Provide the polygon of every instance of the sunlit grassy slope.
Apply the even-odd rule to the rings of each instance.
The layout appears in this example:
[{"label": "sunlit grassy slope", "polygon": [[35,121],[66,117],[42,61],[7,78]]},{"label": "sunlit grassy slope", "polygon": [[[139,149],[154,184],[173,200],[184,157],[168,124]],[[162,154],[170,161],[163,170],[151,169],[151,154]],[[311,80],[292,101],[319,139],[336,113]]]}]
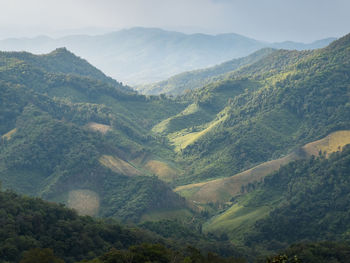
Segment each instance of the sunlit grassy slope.
[{"label": "sunlit grassy slope", "polygon": [[119,174],[130,176],[141,175],[141,172],[134,167],[129,163],[114,156],[104,155],[99,158],[99,162],[106,167],[110,168],[113,171]]},{"label": "sunlit grassy slope", "polygon": [[218,179],[200,183],[186,185],[177,187],[175,191],[188,199],[198,203],[219,202],[227,202],[233,197],[239,195],[243,186],[262,180],[264,176],[278,170],[282,166],[292,161],[312,155],[318,156],[319,152],[325,152],[328,154],[341,150],[346,145],[350,143],[350,131],[339,131],[333,133],[322,139],[305,145],[301,149],[281,158],[267,162],[261,164],[248,170],[230,177]]},{"label": "sunlit grassy slope", "polygon": [[[281,198],[280,194],[275,194],[272,192],[268,195],[263,204],[256,206],[246,205],[249,201],[249,199],[254,199],[256,194],[260,194],[257,192],[253,192],[245,196],[225,212],[216,216],[206,223],[204,227],[204,231],[208,232],[223,233],[227,233],[232,241],[242,242],[245,234],[251,230],[256,222],[257,221],[267,216],[276,206]],[[342,150],[345,145],[350,144],[350,131],[337,131],[322,139],[308,144],[302,147],[303,152],[307,154],[303,156],[318,155],[320,151],[325,152],[327,157],[332,153]],[[214,191],[225,191],[226,189],[217,187]],[[290,158],[288,162],[294,159],[296,158]],[[230,179],[233,181],[234,176]],[[202,185],[202,190],[205,185]],[[275,169],[276,172],[279,169]],[[194,189],[197,186],[193,186]],[[225,199],[220,200],[224,201]]]},{"label": "sunlit grassy slope", "polygon": [[204,232],[212,232],[218,235],[227,234],[230,239],[235,243],[241,243],[247,231],[254,225],[256,221],[265,217],[272,211],[272,207],[268,206],[254,207],[246,207],[242,205],[236,204],[229,209],[224,213],[217,216],[213,218],[205,224],[203,228]]}]

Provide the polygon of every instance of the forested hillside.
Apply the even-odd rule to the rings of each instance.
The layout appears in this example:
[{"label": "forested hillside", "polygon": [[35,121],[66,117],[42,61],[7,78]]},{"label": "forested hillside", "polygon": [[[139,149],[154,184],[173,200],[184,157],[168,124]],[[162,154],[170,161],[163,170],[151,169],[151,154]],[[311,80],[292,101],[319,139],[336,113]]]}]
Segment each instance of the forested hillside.
[{"label": "forested hillside", "polygon": [[264,202],[269,199],[267,196],[274,196],[279,198],[279,205],[270,213],[268,217],[257,222],[252,233],[246,237],[247,245],[265,246],[274,249],[303,240],[319,241],[326,240],[336,240],[349,241],[348,231],[350,223],[348,212],[349,208],[349,192],[350,182],[348,176],[350,172],[350,147],[346,147],[341,153],[336,153],[327,158],[323,157],[315,158],[305,161],[298,161],[280,169],[278,172],[266,178],[263,185],[249,205],[257,206],[259,202]]},{"label": "forested hillside", "polygon": [[[179,158],[190,165],[189,174],[181,182],[197,181],[215,177],[224,177],[249,168],[257,164],[286,154],[304,144],[324,137],[333,131],[350,129],[349,94],[350,69],[349,58],[350,36],[348,35],[324,49],[311,52],[277,51],[266,58],[251,65],[234,72],[231,79],[216,83],[195,92],[193,96],[197,99],[199,107],[191,112],[183,112],[180,117],[188,119],[204,108],[214,110],[214,117],[199,123],[186,122],[186,126],[173,128],[168,133],[166,129],[156,129],[165,135],[179,152]],[[173,122],[170,118],[166,128]]]},{"label": "forested hillside", "polygon": [[247,194],[235,199],[231,208],[209,221],[203,230],[218,233],[227,233],[235,243],[241,243],[262,253],[277,251],[299,241],[349,241],[348,230],[350,224],[347,213],[349,204],[348,200],[349,174],[350,165],[349,161],[350,148],[348,145],[342,152],[334,153],[328,158],[323,154],[318,157],[293,162],[281,168],[276,172],[265,178],[263,182],[254,185],[249,189]]},{"label": "forested hillside", "polygon": [[[162,161],[162,153],[170,151],[144,132],[149,124],[145,118],[137,124],[133,122],[142,118],[138,113],[144,110],[131,112],[123,106],[134,101],[140,104],[166,106],[182,107],[174,102],[168,103],[157,98],[153,99],[124,92],[124,87],[106,77],[106,82],[96,73],[83,77],[84,72],[90,72],[90,65],[80,60],[66,50],[58,51],[63,56],[55,59],[63,61],[57,67],[46,71],[45,62],[57,65],[48,58],[41,62],[41,58],[24,53],[2,53],[1,60],[3,64],[0,69],[1,81],[0,85],[1,98],[1,124],[0,131],[2,135],[0,154],[0,177],[5,187],[24,193],[43,197],[50,200],[65,202],[87,214],[114,217],[124,220],[138,221],[146,212],[174,209],[186,209],[186,202],[181,198],[172,192],[170,188],[156,178],[151,176],[154,172],[143,167],[159,153],[158,159]],[[69,67],[72,59],[81,62],[81,70],[72,74],[52,73],[63,71],[61,68]],[[95,103],[108,94],[111,98],[115,109]],[[167,114],[165,110],[154,114]],[[107,164],[105,160],[113,160]]]},{"label": "forested hillside", "polygon": [[[307,240],[311,242],[333,241],[347,242],[349,224],[346,213],[348,209],[347,182],[350,164],[348,159],[350,135],[350,35],[346,35],[325,48],[311,51],[263,50],[250,57],[219,66],[215,69],[224,73],[204,86],[176,97],[163,95],[141,95],[107,76],[66,49],[58,49],[49,54],[38,56],[23,52],[0,52],[0,178],[3,188],[67,205],[83,215],[112,218],[124,223],[133,223],[170,242],[162,245],[142,245],[137,241],[126,244],[117,242],[120,237],[100,236],[102,229],[92,233],[87,251],[54,250],[64,244],[55,242],[63,238],[40,237],[53,230],[36,229],[35,223],[27,227],[16,214],[37,214],[33,209],[39,205],[40,216],[45,217],[50,209],[41,201],[20,197],[12,193],[0,193],[6,211],[0,217],[9,226],[5,232],[3,253],[17,262],[25,250],[33,248],[52,248],[57,256],[70,262],[84,258],[98,262],[109,262],[119,255],[126,262],[131,256],[146,261],[181,262],[232,262],[194,250],[184,251],[184,244],[195,243],[203,252],[214,251],[225,256],[238,255],[231,245],[239,247],[249,260],[285,249],[290,245]],[[81,224],[92,224],[92,230],[99,223],[87,217],[79,217],[72,211],[54,205],[58,210],[58,220],[77,220],[78,237],[85,231]],[[200,72],[192,72],[195,84],[206,83]],[[328,249],[324,243],[316,243],[317,250]],[[36,223],[34,215],[27,220]],[[149,240],[147,234],[139,240]],[[11,198],[20,204],[11,204]],[[35,230],[41,233],[33,237]],[[31,256],[34,250],[25,255]]]},{"label": "forested hillside", "polygon": [[[189,230],[182,226],[182,234],[172,238],[164,238],[153,232],[134,227],[123,226],[112,220],[97,220],[90,217],[78,216],[76,212],[58,204],[44,202],[38,198],[32,198],[20,196],[12,192],[0,192],[0,220],[2,226],[0,230],[0,262],[43,262],[68,263],[92,260],[92,262],[112,262],[109,260],[117,260],[117,262],[129,262],[132,257],[134,262],[188,262],[189,259],[201,262],[246,262],[242,258],[242,254],[235,249],[229,242],[211,239],[195,231]],[[188,230],[187,236],[195,233],[192,239],[196,241],[196,247],[191,246],[190,240],[181,240],[177,237],[185,237]],[[221,252],[229,254],[232,258],[224,258],[219,256],[214,252]]]}]

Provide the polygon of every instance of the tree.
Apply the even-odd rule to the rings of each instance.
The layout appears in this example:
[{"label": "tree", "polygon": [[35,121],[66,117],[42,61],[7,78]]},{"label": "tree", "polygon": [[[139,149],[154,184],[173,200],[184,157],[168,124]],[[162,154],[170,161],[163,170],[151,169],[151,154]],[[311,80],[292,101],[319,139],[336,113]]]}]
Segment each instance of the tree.
[{"label": "tree", "polygon": [[28,251],[23,253],[23,256],[20,262],[21,263],[63,263],[65,262],[61,259],[57,258],[54,254],[52,249],[47,248],[41,249],[43,248],[33,248],[35,249],[31,249]]}]

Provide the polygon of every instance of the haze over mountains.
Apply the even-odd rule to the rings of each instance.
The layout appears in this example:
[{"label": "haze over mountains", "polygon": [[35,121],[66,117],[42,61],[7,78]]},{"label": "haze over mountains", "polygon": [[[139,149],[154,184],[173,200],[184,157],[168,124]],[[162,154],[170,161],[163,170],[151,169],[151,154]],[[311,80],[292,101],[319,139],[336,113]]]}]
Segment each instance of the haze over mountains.
[{"label": "haze over mountains", "polygon": [[[284,249],[296,263],[295,254],[305,262],[341,262],[348,256],[350,238],[349,193],[350,145],[350,33],[322,48],[314,50],[286,50],[266,47],[264,43],[235,35],[187,35],[155,29],[136,28],[102,36],[73,36],[55,40],[44,37],[24,40],[5,40],[0,43],[13,48],[45,50],[59,44],[70,43],[70,48],[59,48],[41,56],[25,52],[0,52],[0,179],[2,187],[21,194],[64,204],[76,211],[5,191],[0,191],[0,220],[4,226],[0,231],[0,261],[17,262],[47,248],[69,263],[84,260],[95,263],[120,262],[178,262],[243,262],[239,257],[245,257],[249,262]],[[120,82],[120,78],[113,79],[70,50],[72,46],[97,57],[102,53],[106,61],[121,68],[136,64],[155,71],[168,63],[170,68],[177,64],[183,70],[185,61],[203,63],[222,57],[226,62],[206,69],[186,72],[150,87],[156,93],[166,93],[179,96],[143,95]],[[232,57],[238,49],[250,55],[242,58],[226,59],[227,52]],[[223,259],[207,251],[236,258]],[[122,224],[132,224],[132,229],[116,224],[116,219]],[[331,39],[312,45],[318,48]],[[195,245],[201,252],[187,245]],[[288,249],[294,243],[300,243]]]},{"label": "haze over mountains", "polygon": [[186,71],[212,66],[234,58],[243,57],[264,47],[268,47],[300,50],[322,48],[335,39],[330,38],[313,42],[308,44],[292,42],[268,43],[235,34],[208,35],[204,34],[185,34],[177,32],[167,31],[156,28],[131,28],[103,35],[92,36],[84,35],[74,35],[55,39],[44,36],[39,36],[35,38],[5,39],[0,41],[0,50],[9,51],[26,51],[38,54],[47,53],[57,48],[65,47],[84,58],[110,76],[129,85],[144,84],[160,81],[179,73]]}]

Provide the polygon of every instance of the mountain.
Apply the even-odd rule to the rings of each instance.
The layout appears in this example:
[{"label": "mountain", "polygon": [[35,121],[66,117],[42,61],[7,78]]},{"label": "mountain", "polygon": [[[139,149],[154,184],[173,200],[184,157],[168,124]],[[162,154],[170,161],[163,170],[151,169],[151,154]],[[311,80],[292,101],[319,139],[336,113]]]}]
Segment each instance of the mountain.
[{"label": "mountain", "polygon": [[[177,244],[185,244],[187,239],[202,247],[211,246],[222,255],[233,252],[226,246],[230,241],[250,256],[265,255],[286,248],[293,242],[330,240],[347,241],[347,185],[350,121],[349,89],[350,77],[350,35],[346,35],[322,49],[302,51],[292,50],[269,50],[258,59],[246,58],[247,64],[235,62],[238,66],[207,85],[177,97],[142,95],[107,77],[86,62],[65,49],[60,49],[46,55],[33,55],[23,52],[0,52],[0,178],[5,188],[51,201],[63,203],[83,214],[111,218],[139,225],[165,238],[176,239]],[[131,255],[133,251],[116,249],[112,255]],[[167,252],[163,249],[151,246],[152,250]],[[94,261],[103,261],[108,252]],[[205,261],[196,251],[192,254]],[[313,226],[308,225],[304,219],[309,219]],[[149,250],[141,246],[138,251]],[[207,242],[201,233],[212,241]]]},{"label": "mountain", "polygon": [[[235,34],[208,35],[204,34],[186,34],[154,28],[131,28],[103,35],[92,36],[82,35],[75,35],[54,39],[44,36],[40,36],[35,38],[7,39],[0,41],[0,50],[13,51],[28,51],[39,54],[46,53],[60,47],[65,47],[84,58],[110,76],[131,85],[149,83],[163,80],[181,72],[212,66],[234,58],[243,57],[265,47],[280,48],[279,44],[270,44]],[[287,46],[292,49],[306,49],[322,47],[328,44],[333,39],[327,39],[313,44],[305,44],[290,42]]]},{"label": "mountain", "polygon": [[291,153],[278,159],[265,162],[243,172],[228,177],[207,181],[200,183],[189,184],[175,188],[175,192],[179,193],[187,199],[202,205],[210,202],[221,203],[227,203],[239,196],[255,184],[263,180],[265,176],[279,170],[280,167],[286,165],[291,162],[296,160],[309,158],[312,156],[318,156],[320,152],[326,152],[327,155],[338,151],[348,144],[350,144],[350,131],[338,131],[332,133],[324,138],[307,144],[300,148],[295,150]]},{"label": "mountain", "polygon": [[266,177],[263,182],[250,189],[249,193],[236,199],[231,208],[214,218],[204,227],[204,231],[224,232],[237,243],[242,242],[252,248],[266,252],[277,251],[297,242],[306,241],[349,241],[348,233],[349,221],[347,213],[348,205],[347,199],[349,183],[348,173],[350,168],[349,162],[350,146],[344,148],[342,152],[335,153],[326,158],[325,155],[305,160],[299,160],[282,167],[276,172]]},{"label": "mountain", "polygon": [[349,72],[349,34],[324,49],[312,51],[292,51],[278,50],[257,62],[242,68],[229,75],[226,80],[211,84],[184,97],[193,99],[193,105],[182,112],[163,121],[154,127],[153,131],[166,137],[178,153],[178,158],[189,166],[186,177],[179,178],[177,184],[196,183],[210,179],[229,176],[248,169],[260,163],[280,157],[307,143],[320,139],[337,130],[349,130],[348,84],[350,79]]},{"label": "mountain", "polygon": [[187,91],[194,90],[200,88],[213,82],[217,82],[221,76],[224,78],[225,74],[229,72],[233,71],[239,68],[253,63],[258,61],[269,54],[275,50],[269,48],[265,48],[255,52],[252,54],[246,57],[231,60],[215,66],[209,68],[181,73],[170,78],[164,81],[152,84],[138,86],[136,87],[138,91],[144,94],[165,94],[178,95],[183,94]]},{"label": "mountain", "polygon": [[[158,110],[164,102],[168,107],[167,111],[155,113],[156,118],[170,110],[169,105],[174,105],[175,109],[180,106],[173,102],[168,103],[157,99],[149,99],[137,95],[126,87],[106,77],[99,71],[95,69],[66,50],[57,50],[46,56],[34,56],[27,53],[0,53],[1,65],[0,69],[1,117],[0,179],[5,187],[13,189],[21,193],[43,197],[48,200],[63,202],[85,214],[113,217],[129,221],[139,221],[143,215],[154,212],[159,213],[169,210],[187,215],[191,213],[184,199],[173,193],[169,186],[153,176],[152,167],[148,168],[150,162],[157,160],[158,164],[171,170],[161,153],[170,151],[152,137],[144,134],[149,124],[142,115],[147,113],[142,108],[142,104],[157,105]],[[75,71],[69,75],[62,72],[72,66],[72,61],[76,63]],[[139,111],[135,109],[131,114],[127,107],[132,107],[133,103],[138,105]],[[106,100],[104,104],[97,102]],[[141,117],[136,112],[142,112]],[[112,102],[113,108],[108,107]]]}]

